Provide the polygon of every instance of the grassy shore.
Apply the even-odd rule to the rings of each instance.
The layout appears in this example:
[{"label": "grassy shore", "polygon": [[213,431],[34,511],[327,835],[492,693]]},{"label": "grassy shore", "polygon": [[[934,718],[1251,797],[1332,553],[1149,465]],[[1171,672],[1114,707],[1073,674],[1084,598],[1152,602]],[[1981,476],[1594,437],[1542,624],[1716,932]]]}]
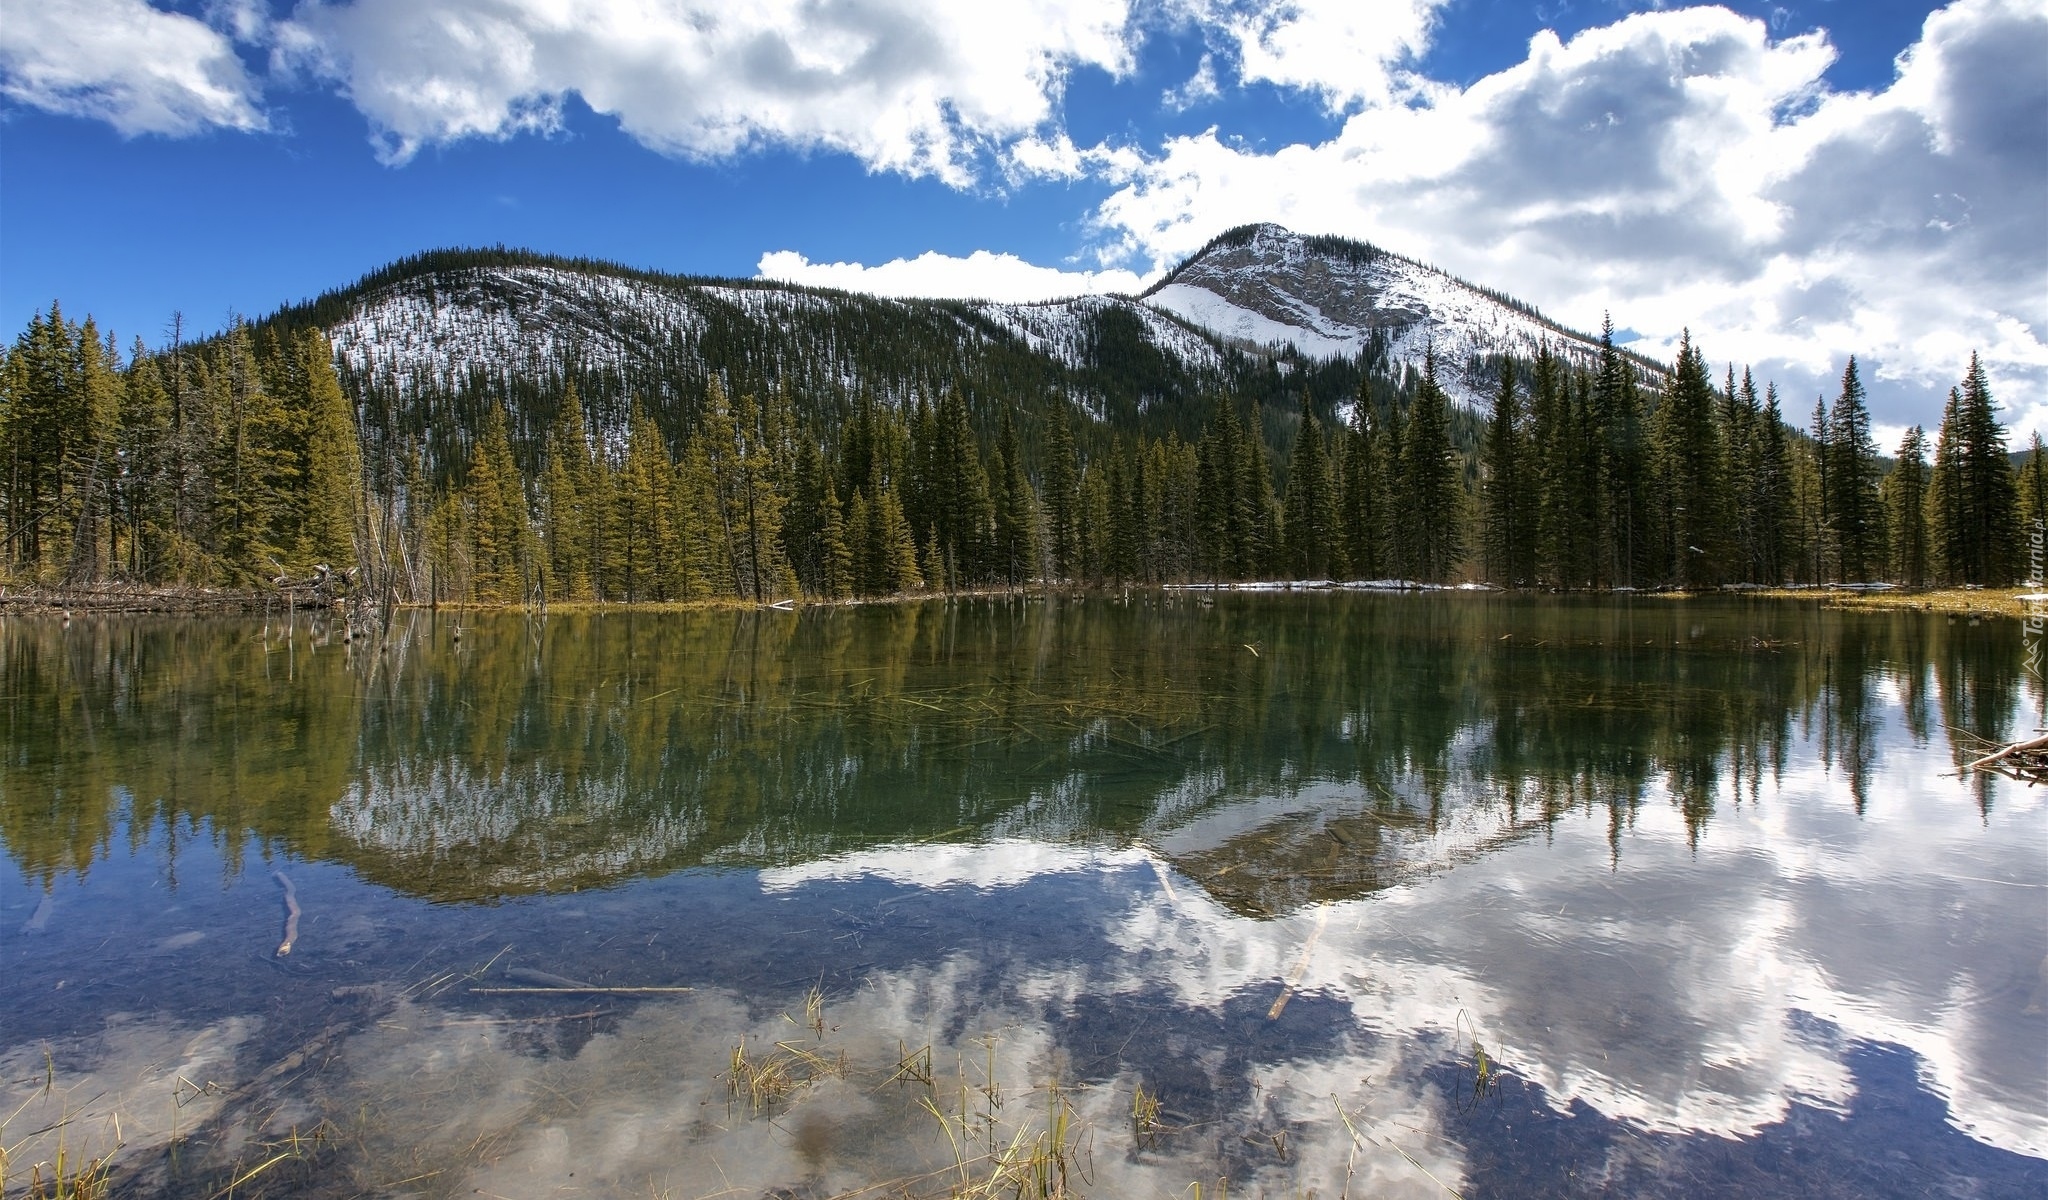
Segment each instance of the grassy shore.
[{"label": "grassy shore", "polygon": [[[1902,589],[1880,592],[1857,592],[1820,588],[1805,589],[1772,589],[1748,594],[1769,598],[1808,601],[1846,609],[1921,611],[1978,617],[1993,616],[2020,618],[2027,616],[2027,604],[2018,597],[2033,593],[2027,588],[1979,589]],[[2035,609],[2048,614],[2048,604],[2037,604]]]}]

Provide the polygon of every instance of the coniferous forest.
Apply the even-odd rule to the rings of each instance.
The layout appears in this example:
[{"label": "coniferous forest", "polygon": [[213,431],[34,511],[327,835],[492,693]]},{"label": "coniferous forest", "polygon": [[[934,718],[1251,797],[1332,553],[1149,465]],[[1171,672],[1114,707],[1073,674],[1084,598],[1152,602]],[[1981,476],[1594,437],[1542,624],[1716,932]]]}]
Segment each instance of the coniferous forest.
[{"label": "coniferous forest", "polygon": [[[1277,387],[1233,395],[1193,384],[1170,419],[1116,427],[1076,407],[1009,401],[984,377],[967,393],[927,372],[902,396],[808,403],[783,373],[708,371],[683,402],[583,396],[573,375],[493,403],[419,395],[440,419],[403,419],[405,401],[347,373],[316,326],[291,311],[201,340],[129,348],[54,304],[0,353],[0,442],[5,448],[3,573],[16,585],[134,584],[258,588],[325,567],[399,601],[766,601],[1030,585],[1341,579],[1479,580],[1506,586],[1639,589],[1887,581],[1908,585],[2012,583],[2023,570],[2021,529],[2048,515],[2048,473],[2040,444],[2015,468],[1983,368],[1971,357],[1932,432],[1915,426],[1897,448],[1876,446],[1855,360],[1801,430],[1788,423],[1776,388],[1730,366],[1717,375],[1690,336],[1666,370],[1647,370],[1616,347],[1610,325],[1592,362],[1551,354],[1473,364],[1497,379],[1488,413],[1470,414],[1445,394],[1433,356],[1419,373],[1364,359],[1324,369],[1322,398]],[[1331,378],[1350,395],[1329,401]]]}]

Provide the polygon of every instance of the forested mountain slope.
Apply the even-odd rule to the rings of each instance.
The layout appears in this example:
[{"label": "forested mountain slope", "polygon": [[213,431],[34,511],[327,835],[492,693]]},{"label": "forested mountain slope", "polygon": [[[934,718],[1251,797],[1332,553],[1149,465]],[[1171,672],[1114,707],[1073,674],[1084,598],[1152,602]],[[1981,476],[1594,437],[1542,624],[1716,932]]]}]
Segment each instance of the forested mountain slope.
[{"label": "forested mountain slope", "polygon": [[333,572],[386,598],[504,601],[826,597],[1030,583],[1351,578],[1630,588],[1846,580],[2001,582],[2015,573],[2017,521],[2048,511],[2048,455],[2033,454],[2016,477],[1984,372],[1974,357],[1932,437],[1916,427],[1890,462],[1879,455],[1854,358],[1803,436],[1791,429],[1770,381],[1712,369],[1689,335],[1669,368],[1554,325],[1530,307],[1366,244],[1257,225],[1225,232],[1141,297],[1089,296],[1038,304],[893,299],[772,283],[683,277],[502,249],[430,252],[389,266],[348,287],[203,340],[129,350],[52,305],[0,357],[4,580],[254,585]]}]

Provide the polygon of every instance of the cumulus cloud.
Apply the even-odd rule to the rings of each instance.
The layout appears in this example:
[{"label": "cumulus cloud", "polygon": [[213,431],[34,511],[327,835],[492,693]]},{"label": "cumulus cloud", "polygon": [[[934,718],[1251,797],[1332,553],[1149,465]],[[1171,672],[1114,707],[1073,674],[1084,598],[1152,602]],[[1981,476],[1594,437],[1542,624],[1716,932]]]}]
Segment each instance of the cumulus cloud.
[{"label": "cumulus cloud", "polygon": [[1071,69],[1084,64],[1119,73],[1128,67],[1125,5],[1081,0],[1024,0],[973,6],[932,6],[908,0],[784,0],[748,6],[653,0],[305,0],[280,36],[290,58],[338,81],[377,129],[383,156],[401,162],[425,145],[473,136],[497,137],[558,127],[563,100],[573,93],[652,149],[685,157],[716,158],[770,143],[850,153],[872,168],[968,184],[978,155],[1047,124]]},{"label": "cumulus cloud", "polygon": [[1369,238],[1528,298],[1580,326],[1596,325],[1604,309],[1647,335],[1643,350],[1668,353],[1686,324],[1704,333],[1710,355],[1760,363],[1798,386],[1822,387],[1854,352],[1897,392],[1945,388],[1977,347],[2008,397],[2035,395],[2048,376],[2048,146],[2047,13],[2020,0],[1963,0],[1930,16],[1890,87],[1873,93],[1830,93],[1822,78],[1834,55],[1822,34],[1773,41],[1767,26],[1715,7],[1639,14],[1562,42],[1548,31],[1533,38],[1525,61],[1463,89],[1433,88],[1424,102],[1364,107],[1329,141],[1264,151],[1211,132],[1174,139],[1122,173],[1096,219],[1122,252],[1161,263],[1191,251],[1220,228],[1257,219]]},{"label": "cumulus cloud", "polygon": [[105,121],[124,135],[188,135],[215,127],[257,131],[267,125],[258,105],[258,91],[225,35],[191,16],[154,9],[141,0],[9,0],[0,23],[0,93],[12,101],[55,113]]},{"label": "cumulus cloud", "polygon": [[1228,0],[1178,0],[1168,6],[1219,37],[1235,53],[1240,79],[1317,93],[1333,111],[1355,102],[1381,102],[1416,89],[1422,82],[1401,68],[1427,49],[1437,10],[1445,0],[1275,0],[1249,5]]},{"label": "cumulus cloud", "polygon": [[757,277],[887,296],[985,299],[1021,303],[1108,292],[1135,293],[1147,286],[1151,279],[1130,270],[1070,271],[1034,265],[1014,255],[978,250],[963,258],[928,252],[912,259],[897,259],[871,267],[857,262],[813,262],[798,252],[783,250],[762,255],[757,268]]}]

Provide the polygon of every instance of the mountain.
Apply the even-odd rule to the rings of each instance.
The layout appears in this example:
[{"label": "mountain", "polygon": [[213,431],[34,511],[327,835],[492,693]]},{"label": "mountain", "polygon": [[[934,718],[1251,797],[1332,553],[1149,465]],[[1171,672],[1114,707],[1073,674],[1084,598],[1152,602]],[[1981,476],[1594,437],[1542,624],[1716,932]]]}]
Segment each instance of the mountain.
[{"label": "mountain", "polygon": [[1532,358],[1544,341],[1573,363],[1591,365],[1599,351],[1598,340],[1556,324],[1528,305],[1375,246],[1342,238],[1299,235],[1271,223],[1237,228],[1220,235],[1143,294],[1143,301],[1233,344],[1256,349],[1290,348],[1303,357],[1327,359],[1362,355],[1419,370],[1432,343],[1439,360],[1440,381],[1455,400],[1483,410],[1496,383],[1494,374],[1471,369],[1493,355]]},{"label": "mountain", "polygon": [[1198,436],[1220,403],[1253,401],[1283,425],[1268,428],[1277,449],[1304,403],[1327,419],[1343,419],[1362,390],[1385,404],[1409,390],[1433,344],[1444,389],[1475,416],[1488,406],[1498,354],[1529,358],[1546,339],[1570,360],[1590,361],[1598,343],[1549,321],[1531,307],[1370,244],[1258,225],[1227,231],[1141,296],[1097,295],[1033,304],[887,298],[764,281],[681,276],[504,249],[435,251],[396,263],[354,285],[278,314],[272,321],[323,328],[370,426],[458,446],[482,404],[504,404],[517,435],[536,436],[568,382],[574,382],[600,427],[622,437],[630,404],[641,401],[672,437],[682,437],[712,375],[732,391],[790,393],[798,410],[834,428],[862,392],[894,405],[958,389],[986,433],[1003,409],[1020,414],[1028,442],[1040,416],[1085,412],[1084,433]]}]

